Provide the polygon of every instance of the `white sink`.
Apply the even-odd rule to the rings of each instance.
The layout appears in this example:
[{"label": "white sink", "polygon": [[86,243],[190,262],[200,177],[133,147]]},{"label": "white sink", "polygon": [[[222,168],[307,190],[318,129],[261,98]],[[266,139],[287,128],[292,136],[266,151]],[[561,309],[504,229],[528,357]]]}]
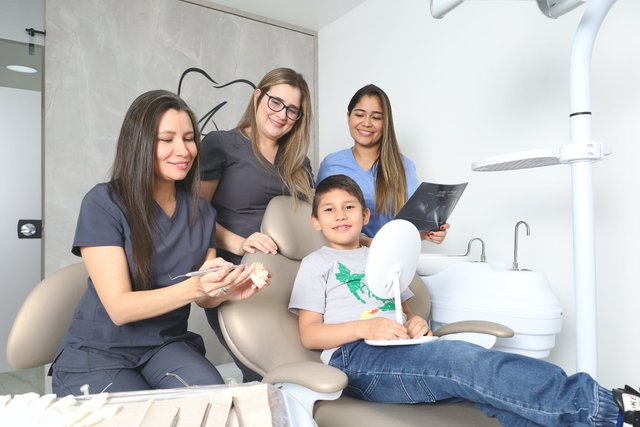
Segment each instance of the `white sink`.
[{"label": "white sink", "polygon": [[418,260],[417,274],[420,276],[430,276],[441,272],[451,265],[460,262],[465,262],[470,261],[470,255],[454,255],[431,253],[421,253]]},{"label": "white sink", "polygon": [[515,271],[507,269],[502,263],[470,262],[456,263],[449,260],[450,264],[439,273],[429,276],[421,275],[431,297],[431,313],[433,330],[445,324],[466,320],[485,320],[503,324],[511,328],[515,333],[513,338],[498,338],[494,349],[521,354],[537,358],[547,358],[555,344],[555,335],[560,332],[562,321],[562,308],[545,275],[541,272],[526,270]]}]

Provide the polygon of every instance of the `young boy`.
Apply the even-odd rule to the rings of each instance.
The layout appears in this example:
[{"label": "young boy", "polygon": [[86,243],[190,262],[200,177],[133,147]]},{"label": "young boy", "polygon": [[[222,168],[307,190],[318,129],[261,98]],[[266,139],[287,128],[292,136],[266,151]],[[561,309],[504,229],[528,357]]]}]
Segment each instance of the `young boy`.
[{"label": "young boy", "polygon": [[640,394],[631,388],[607,390],[585,373],[568,376],[558,367],[548,362],[515,354],[486,349],[463,341],[442,340],[416,345],[388,346],[369,346],[363,339],[383,339],[416,338],[430,333],[427,322],[409,310],[406,300],[413,295],[408,290],[402,296],[405,322],[402,326],[395,321],[394,301],[376,297],[368,290],[364,276],[368,248],[359,246],[360,231],[369,218],[361,190],[353,180],[341,174],[325,178],[316,188],[311,220],[314,227],[322,232],[329,244],[303,258],[292,292],[289,309],[299,315],[299,326],[302,343],[308,349],[322,349],[322,361],[341,370],[348,376],[347,394],[365,400],[390,403],[414,403],[461,399],[472,401],[489,416],[495,416],[504,425],[534,425],[553,426],[576,425],[603,426],[640,426]]}]

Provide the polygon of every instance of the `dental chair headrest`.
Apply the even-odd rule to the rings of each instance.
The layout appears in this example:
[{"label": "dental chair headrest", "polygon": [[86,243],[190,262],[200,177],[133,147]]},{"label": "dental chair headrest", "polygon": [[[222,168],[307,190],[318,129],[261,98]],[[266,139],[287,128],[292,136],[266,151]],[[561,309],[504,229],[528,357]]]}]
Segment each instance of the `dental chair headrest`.
[{"label": "dental chair headrest", "polygon": [[305,256],[326,244],[326,240],[320,231],[315,230],[311,224],[311,207],[309,203],[297,200],[290,196],[277,196],[271,200],[266,209],[261,227],[261,231],[271,237],[278,247],[278,252],[287,258],[295,260],[300,260]]}]

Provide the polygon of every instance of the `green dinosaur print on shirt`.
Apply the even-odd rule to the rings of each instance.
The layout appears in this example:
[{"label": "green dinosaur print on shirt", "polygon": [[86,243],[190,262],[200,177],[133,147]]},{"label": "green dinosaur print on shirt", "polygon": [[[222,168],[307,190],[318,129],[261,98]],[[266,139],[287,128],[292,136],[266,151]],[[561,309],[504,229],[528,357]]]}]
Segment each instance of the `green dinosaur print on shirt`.
[{"label": "green dinosaur print on shirt", "polygon": [[364,274],[360,273],[356,274],[351,274],[350,270],[340,262],[338,262],[338,271],[335,276],[339,282],[346,285],[353,296],[359,301],[364,304],[367,302],[362,298],[360,294],[366,294],[367,298],[372,298],[381,302],[383,304],[378,308],[382,311],[395,311],[395,302],[393,298],[387,299],[380,298],[371,293],[365,282],[363,282]]}]

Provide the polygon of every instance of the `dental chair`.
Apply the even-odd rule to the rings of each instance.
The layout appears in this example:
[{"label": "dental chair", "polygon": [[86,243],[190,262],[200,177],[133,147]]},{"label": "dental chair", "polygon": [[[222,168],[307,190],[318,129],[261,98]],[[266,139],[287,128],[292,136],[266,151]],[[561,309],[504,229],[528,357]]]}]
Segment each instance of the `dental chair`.
[{"label": "dental chair", "polygon": [[[301,259],[326,243],[321,233],[313,229],[310,222],[311,206],[287,196],[280,196],[273,199],[267,207],[262,225],[262,232],[272,237],[278,246],[278,254],[274,255],[260,253],[244,255],[243,263],[262,262],[272,274],[270,286],[247,300],[226,302],[218,311],[221,328],[230,349],[241,362],[264,377],[263,382],[279,385],[285,392],[294,396],[313,417],[319,426],[333,427],[363,425],[370,427],[383,426],[479,426],[500,426],[496,419],[488,417],[471,403],[395,404],[371,403],[340,394],[347,384],[347,376],[337,369],[323,364],[320,360],[320,352],[305,349],[300,342],[297,317],[288,311],[289,297]],[[423,282],[416,276],[410,286],[415,295],[410,301],[412,311],[428,320],[430,307],[429,297]],[[465,331],[488,332],[483,328],[493,325],[464,323]],[[493,333],[503,337],[513,333],[510,328],[494,328]],[[447,325],[450,331],[437,330],[436,335],[460,331],[453,325]]]},{"label": "dental chair", "polygon": [[14,369],[24,369],[38,367],[52,362],[70,324],[73,313],[82,295],[86,289],[88,275],[84,263],[80,262],[60,269],[41,281],[29,294],[17,314],[7,340],[7,360]]}]

